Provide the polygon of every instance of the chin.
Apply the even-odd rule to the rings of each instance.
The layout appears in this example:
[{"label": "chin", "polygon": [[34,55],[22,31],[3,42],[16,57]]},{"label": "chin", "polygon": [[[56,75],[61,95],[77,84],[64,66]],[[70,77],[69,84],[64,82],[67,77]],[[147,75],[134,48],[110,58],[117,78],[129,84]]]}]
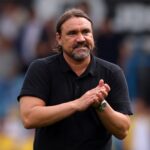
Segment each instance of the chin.
[{"label": "chin", "polygon": [[81,61],[83,61],[91,55],[89,54],[85,55],[78,55],[77,57],[77,55],[73,57],[73,59],[80,62]]}]

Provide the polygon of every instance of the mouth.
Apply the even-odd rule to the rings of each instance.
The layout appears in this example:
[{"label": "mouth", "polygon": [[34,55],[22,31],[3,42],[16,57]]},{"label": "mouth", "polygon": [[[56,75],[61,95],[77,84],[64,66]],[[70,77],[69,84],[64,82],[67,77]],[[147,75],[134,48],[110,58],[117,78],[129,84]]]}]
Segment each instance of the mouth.
[{"label": "mouth", "polygon": [[79,49],[81,50],[84,49],[82,50],[89,49],[89,47],[87,43],[76,43],[73,47],[73,49]]},{"label": "mouth", "polygon": [[76,47],[78,48],[74,48],[74,50],[79,51],[86,51],[90,48],[84,47]]},{"label": "mouth", "polygon": [[80,56],[85,56],[90,53],[90,49],[86,47],[77,47],[79,48],[74,48],[73,50],[73,54],[77,55],[75,56],[79,56],[82,57]]}]

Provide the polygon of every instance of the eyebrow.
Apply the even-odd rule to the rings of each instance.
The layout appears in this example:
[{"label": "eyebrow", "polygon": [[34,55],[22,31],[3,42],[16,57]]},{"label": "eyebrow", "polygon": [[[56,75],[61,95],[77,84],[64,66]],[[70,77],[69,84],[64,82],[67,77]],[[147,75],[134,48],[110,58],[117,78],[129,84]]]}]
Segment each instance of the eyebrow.
[{"label": "eyebrow", "polygon": [[[66,34],[75,33],[79,32],[78,31],[78,29],[70,29],[70,30],[66,32]],[[84,31],[88,32],[92,32],[92,30],[88,28],[84,28],[80,30],[82,31],[80,32],[86,32]]]}]

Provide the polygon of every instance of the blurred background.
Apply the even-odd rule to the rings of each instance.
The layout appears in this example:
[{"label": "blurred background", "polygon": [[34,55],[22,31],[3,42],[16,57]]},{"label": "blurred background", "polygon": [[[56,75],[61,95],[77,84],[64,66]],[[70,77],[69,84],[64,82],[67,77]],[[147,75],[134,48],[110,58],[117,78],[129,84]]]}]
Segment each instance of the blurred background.
[{"label": "blurred background", "polygon": [[57,19],[66,9],[74,7],[81,8],[90,16],[94,23],[94,32],[96,47],[94,54],[101,58],[117,64],[123,69],[127,80],[132,105],[134,112],[134,116],[132,116],[132,125],[128,136],[125,140],[121,141],[113,137],[113,150],[150,150],[150,141],[149,143],[150,135],[150,16],[150,0],[69,0],[0,0],[0,150],[32,150],[32,146],[34,131],[33,129],[29,130],[24,129],[19,116],[18,109],[17,94],[18,96],[23,81],[24,75],[30,63],[35,59],[54,54],[52,50],[55,46],[56,43],[55,38],[55,27]]}]

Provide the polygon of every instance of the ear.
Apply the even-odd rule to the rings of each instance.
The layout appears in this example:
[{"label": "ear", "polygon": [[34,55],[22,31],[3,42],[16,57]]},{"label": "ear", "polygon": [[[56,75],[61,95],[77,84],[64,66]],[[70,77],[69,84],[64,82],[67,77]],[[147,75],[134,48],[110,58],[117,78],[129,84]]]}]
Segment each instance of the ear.
[{"label": "ear", "polygon": [[56,35],[56,39],[59,45],[61,45],[61,36],[57,31]]}]

